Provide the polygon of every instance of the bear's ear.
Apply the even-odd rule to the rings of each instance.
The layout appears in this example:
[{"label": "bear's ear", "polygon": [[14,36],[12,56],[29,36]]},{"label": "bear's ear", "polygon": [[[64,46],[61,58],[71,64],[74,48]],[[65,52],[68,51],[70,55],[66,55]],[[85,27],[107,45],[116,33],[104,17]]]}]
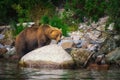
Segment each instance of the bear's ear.
[{"label": "bear's ear", "polygon": [[50,34],[55,30],[50,30],[49,33]]}]

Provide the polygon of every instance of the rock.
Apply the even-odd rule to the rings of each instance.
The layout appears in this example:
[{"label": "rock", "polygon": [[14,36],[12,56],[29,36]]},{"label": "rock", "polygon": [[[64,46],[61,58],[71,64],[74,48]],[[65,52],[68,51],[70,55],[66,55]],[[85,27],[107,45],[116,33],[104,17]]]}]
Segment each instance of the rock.
[{"label": "rock", "polygon": [[106,55],[106,58],[107,62],[118,62],[116,61],[120,60],[120,47],[117,48],[111,52]]},{"label": "rock", "polygon": [[107,16],[105,17],[100,18],[98,23],[101,25],[104,24],[106,24],[107,20],[108,22],[109,16]]},{"label": "rock", "polygon": [[114,38],[116,40],[120,40],[120,35],[115,35]]},{"label": "rock", "polygon": [[3,33],[6,28],[9,28],[6,26],[0,26],[0,33]]},{"label": "rock", "polygon": [[105,59],[105,55],[103,54],[99,55],[97,55],[95,60],[95,64],[96,63],[100,65],[102,64],[102,65],[106,63]]},{"label": "rock", "polygon": [[113,23],[109,24],[109,25],[107,29],[112,31],[114,28],[114,23]]},{"label": "rock", "polygon": [[44,68],[73,68],[74,63],[72,58],[62,47],[55,44],[50,44],[52,45],[49,45],[39,48],[28,53],[22,57],[20,61],[20,65],[25,67],[29,67]]},{"label": "rock", "polygon": [[5,47],[1,44],[0,43],[0,48],[4,48]]},{"label": "rock", "polygon": [[77,45],[81,44],[82,42],[82,40],[73,40],[73,42]]},{"label": "rock", "polygon": [[[9,37],[11,34],[8,36],[4,36],[6,37],[4,39],[0,39],[0,43],[3,45],[10,45],[13,41],[12,35],[11,37]],[[6,34],[8,35],[10,33]]]},{"label": "rock", "polygon": [[66,49],[71,48],[75,45],[74,44],[72,40],[63,40],[58,44],[61,45],[63,49]]},{"label": "rock", "polygon": [[70,35],[70,36],[73,40],[74,41],[80,40],[80,39],[83,35],[84,34],[79,31],[75,31],[76,32],[72,32]]},{"label": "rock", "polygon": [[86,33],[90,39],[95,40],[99,39],[98,38],[101,34],[101,32],[97,31],[90,31],[92,32],[88,32]]},{"label": "rock", "polygon": [[28,22],[26,23],[25,21],[24,23],[20,24],[22,23],[18,23],[17,26],[20,26],[21,25],[25,27],[28,26],[26,27],[30,27],[34,24],[36,23],[33,22]]},{"label": "rock", "polygon": [[92,57],[93,53],[90,52],[86,49],[81,49],[83,48],[79,49],[73,49],[71,52],[71,54],[78,68],[79,67],[86,67],[87,64],[90,58]]},{"label": "rock", "polygon": [[92,52],[98,52],[99,48],[100,50],[100,45],[98,44],[89,44],[87,47],[88,50]]},{"label": "rock", "polygon": [[0,34],[0,39],[2,39],[6,36],[5,35]]},{"label": "rock", "polygon": [[67,38],[69,37],[65,38],[62,40],[61,41],[59,44],[60,45],[64,48],[62,49],[74,48],[72,47],[77,48],[81,48],[84,43],[83,40],[74,40],[71,38]]},{"label": "rock", "polygon": [[0,56],[3,56],[7,51],[7,49],[5,48],[0,48]]},{"label": "rock", "polygon": [[105,26],[107,25],[103,24],[102,25],[97,27],[96,29],[100,31],[105,31]]},{"label": "rock", "polygon": [[73,42],[65,42],[60,45],[64,48],[62,49],[72,48],[74,44]]},{"label": "rock", "polygon": [[76,48],[81,48],[83,44],[82,45],[83,41],[81,40],[76,41],[78,42],[74,41],[74,43],[78,43],[76,44],[75,45]]},{"label": "rock", "polygon": [[110,36],[108,36],[102,44],[101,43],[100,50],[97,52],[101,54],[102,53],[103,54],[107,54],[116,48],[117,46],[116,42],[114,38]]},{"label": "rock", "polygon": [[107,64],[97,65],[99,64],[94,63],[92,64],[88,64],[90,65],[86,68],[89,70],[101,70],[99,71],[104,70],[108,70],[109,69],[109,65]]},{"label": "rock", "polygon": [[4,54],[5,59],[6,58],[10,58],[8,57],[15,55],[16,53],[15,47],[7,49],[8,51],[7,50],[6,54]]},{"label": "rock", "polygon": [[87,49],[87,48],[89,44],[90,43],[86,40],[82,40],[81,45],[82,48]]},{"label": "rock", "polygon": [[88,25],[84,23],[80,23],[78,29],[83,30],[84,30],[88,29]]}]

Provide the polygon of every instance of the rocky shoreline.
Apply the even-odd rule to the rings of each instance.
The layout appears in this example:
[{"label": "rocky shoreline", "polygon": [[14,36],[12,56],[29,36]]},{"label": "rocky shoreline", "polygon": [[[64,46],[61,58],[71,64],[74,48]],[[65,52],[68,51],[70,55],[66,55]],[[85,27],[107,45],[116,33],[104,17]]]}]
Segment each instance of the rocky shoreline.
[{"label": "rocky shoreline", "polygon": [[[95,67],[95,69],[100,69],[100,71],[102,66],[102,69],[108,69],[108,67],[112,67],[113,63],[114,64],[118,67],[120,67],[120,46],[120,34],[119,36],[116,32],[115,33],[113,28],[114,24],[115,23],[111,23],[107,28],[107,31],[105,28],[106,23],[108,19],[108,17],[103,17],[105,18],[102,18],[97,22],[96,23],[94,22],[89,25],[87,24],[89,23],[82,23],[79,25],[79,29],[76,31],[71,32],[67,33],[70,35],[68,37],[64,37],[58,45],[62,47],[66,52],[72,56],[73,60],[75,63],[76,68],[88,67],[88,69]],[[16,54],[14,44],[14,38],[12,35],[11,30],[9,26],[1,26],[0,29],[0,58],[7,58],[8,60],[14,58],[18,58],[14,56]],[[54,44],[54,40],[53,42],[50,44]]]}]

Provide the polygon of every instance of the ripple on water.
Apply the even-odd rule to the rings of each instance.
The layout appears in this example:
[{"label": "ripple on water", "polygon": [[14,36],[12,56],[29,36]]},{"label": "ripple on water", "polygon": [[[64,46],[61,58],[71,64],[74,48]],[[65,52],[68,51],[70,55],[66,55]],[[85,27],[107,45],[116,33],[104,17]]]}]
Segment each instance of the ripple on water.
[{"label": "ripple on water", "polygon": [[82,69],[74,69],[76,70],[68,69],[43,69],[27,68],[19,68],[18,69],[17,64],[16,62],[4,61],[0,61],[0,80],[119,80],[120,78],[120,70],[114,70],[102,71],[98,71]]}]

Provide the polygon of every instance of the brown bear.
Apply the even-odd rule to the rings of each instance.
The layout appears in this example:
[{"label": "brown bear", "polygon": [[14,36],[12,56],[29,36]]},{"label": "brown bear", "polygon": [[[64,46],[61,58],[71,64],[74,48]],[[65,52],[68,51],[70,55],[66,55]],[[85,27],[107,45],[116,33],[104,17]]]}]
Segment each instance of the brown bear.
[{"label": "brown bear", "polygon": [[20,58],[27,53],[39,47],[41,47],[47,45],[51,42],[52,39],[56,40],[58,42],[60,41],[62,34],[61,30],[57,28],[53,27],[49,25],[47,25],[43,24],[45,25],[36,26],[28,27],[21,32],[16,38],[15,45],[16,51],[18,55]]}]

